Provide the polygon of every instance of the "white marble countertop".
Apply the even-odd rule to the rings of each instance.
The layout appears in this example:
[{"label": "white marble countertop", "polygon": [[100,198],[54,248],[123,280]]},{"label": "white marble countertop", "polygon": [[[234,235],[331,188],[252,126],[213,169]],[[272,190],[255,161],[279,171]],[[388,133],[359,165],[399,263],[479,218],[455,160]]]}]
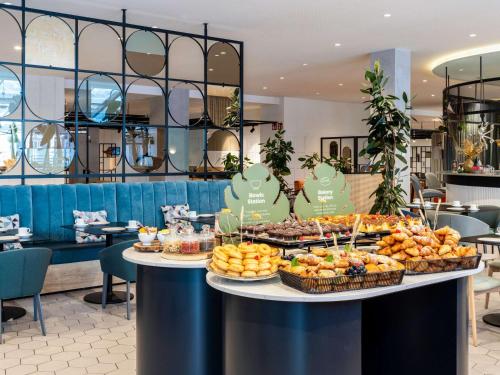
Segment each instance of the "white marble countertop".
[{"label": "white marble countertop", "polygon": [[282,283],[279,277],[264,281],[243,283],[235,281],[220,278],[212,272],[208,272],[206,278],[208,284],[212,287],[222,292],[248,298],[288,302],[332,302],[356,300],[360,300],[397,292],[464,277],[479,273],[485,268],[482,261],[477,269],[422,275],[411,276],[405,275],[401,285],[342,292],[322,294],[307,294],[287,286]]},{"label": "white marble countertop", "polygon": [[161,253],[151,253],[139,252],[132,248],[127,248],[122,254],[123,258],[128,261],[135,264],[154,267],[169,268],[205,268],[208,260],[169,260],[161,257]]}]

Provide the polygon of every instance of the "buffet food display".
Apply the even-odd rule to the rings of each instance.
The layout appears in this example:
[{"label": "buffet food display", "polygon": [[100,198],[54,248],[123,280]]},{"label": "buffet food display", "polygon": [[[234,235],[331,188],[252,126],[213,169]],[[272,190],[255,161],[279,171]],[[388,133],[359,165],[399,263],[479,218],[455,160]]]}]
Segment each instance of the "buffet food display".
[{"label": "buffet food display", "polygon": [[475,247],[459,245],[460,235],[457,231],[447,226],[434,231],[427,227],[421,226],[414,226],[410,228],[400,228],[392,230],[391,234],[382,238],[377,244],[379,247],[378,254],[388,256],[398,261],[404,262],[406,268],[407,274],[413,274],[443,272],[453,271],[461,269],[470,269],[475,268],[479,265],[480,258]]},{"label": "buffet food display", "polygon": [[398,227],[407,227],[421,224],[421,220],[409,216],[405,217],[394,215],[368,214],[351,214],[349,215],[327,215],[318,217],[313,219],[318,221],[323,225],[329,225],[333,227],[347,227],[352,229],[357,217],[359,217],[360,222],[358,231],[362,233],[370,233],[387,232]]},{"label": "buffet food display", "polygon": [[326,293],[393,285],[401,284],[405,268],[403,264],[389,257],[382,255],[372,254],[365,251],[355,250],[349,251],[343,250],[313,249],[311,253],[287,257],[281,261],[279,268],[280,277],[284,284],[307,293]]},{"label": "buffet food display", "polygon": [[211,271],[222,277],[239,280],[258,280],[270,278],[276,276],[281,258],[278,254],[279,250],[266,244],[257,244],[249,242],[243,242],[237,245],[227,244],[220,246],[216,246],[213,251],[213,256],[207,267]]}]

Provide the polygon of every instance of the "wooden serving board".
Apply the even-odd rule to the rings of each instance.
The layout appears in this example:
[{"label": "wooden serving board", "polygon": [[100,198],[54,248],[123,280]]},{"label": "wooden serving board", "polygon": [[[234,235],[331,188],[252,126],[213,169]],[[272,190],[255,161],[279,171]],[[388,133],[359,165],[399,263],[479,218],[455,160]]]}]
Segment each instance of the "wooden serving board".
[{"label": "wooden serving board", "polygon": [[175,253],[171,252],[161,253],[161,257],[171,260],[179,260],[194,261],[199,260],[210,259],[212,256],[212,252],[204,252],[192,254]]},{"label": "wooden serving board", "polygon": [[153,240],[151,244],[147,246],[142,244],[142,242],[138,242],[133,244],[133,246],[136,251],[143,252],[159,252],[163,250],[163,245],[157,240]]}]

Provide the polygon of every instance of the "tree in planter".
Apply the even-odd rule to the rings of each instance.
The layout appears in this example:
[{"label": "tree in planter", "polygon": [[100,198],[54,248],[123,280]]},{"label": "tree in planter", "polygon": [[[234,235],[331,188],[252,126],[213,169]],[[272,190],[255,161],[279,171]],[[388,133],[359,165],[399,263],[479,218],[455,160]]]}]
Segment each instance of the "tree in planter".
[{"label": "tree in planter", "polygon": [[[393,95],[385,95],[384,88],[388,80],[380,67],[380,63],[376,60],[373,70],[365,71],[365,79],[370,85],[360,91],[371,96],[366,109],[370,111],[370,116],[365,120],[369,128],[368,145],[360,152],[360,156],[368,156],[372,163],[372,174],[379,172],[382,174],[383,181],[371,195],[377,197],[370,213],[395,214],[405,203],[403,196],[406,194],[401,185],[400,173],[407,169],[407,161],[405,157],[408,145],[411,127],[410,122],[410,117],[406,115],[406,110],[410,108],[407,94],[403,91],[402,98],[405,107],[403,111],[397,108],[396,103],[400,99]],[[406,165],[402,168],[396,167],[396,158]]]},{"label": "tree in planter", "polygon": [[[222,160],[222,161],[224,167],[224,171],[231,172],[238,172],[240,164],[239,163],[239,157],[236,155],[234,155],[229,152],[225,156]],[[243,165],[245,168],[254,163],[246,156],[244,158]]]},{"label": "tree in planter", "polygon": [[280,130],[275,133],[274,139],[269,138],[266,142],[260,144],[261,148],[260,153],[264,155],[263,163],[267,165],[271,169],[273,174],[278,180],[280,184],[280,188],[285,194],[289,194],[291,191],[284,177],[291,174],[288,164],[291,160],[291,155],[295,152],[291,141],[284,140],[285,130]]},{"label": "tree in planter", "polygon": [[297,159],[302,162],[301,169],[307,169],[311,171],[315,168],[318,163],[324,163],[329,165],[335,168],[335,170],[339,171],[345,174],[350,172],[351,159],[347,157],[335,157],[327,158],[323,157],[323,161],[317,152],[316,152],[311,155],[306,155]]},{"label": "tree in planter", "polygon": [[240,105],[239,88],[235,88],[235,89],[231,98],[231,103],[229,107],[228,106],[228,111],[226,116],[223,121],[223,125],[226,127],[232,127],[240,125]]}]

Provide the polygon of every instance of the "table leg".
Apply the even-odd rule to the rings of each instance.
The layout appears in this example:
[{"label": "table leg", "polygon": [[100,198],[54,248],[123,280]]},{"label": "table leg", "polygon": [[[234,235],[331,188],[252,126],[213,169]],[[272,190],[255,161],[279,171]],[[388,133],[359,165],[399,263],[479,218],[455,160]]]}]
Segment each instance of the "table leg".
[{"label": "table leg", "polygon": [[[105,291],[107,295],[107,304],[114,304],[123,303],[127,301],[126,292],[119,291],[113,292],[112,275],[108,274],[107,290]],[[102,292],[94,292],[84,296],[84,301],[89,303],[96,304],[102,304]],[[113,238],[112,234],[106,234],[106,247],[112,246],[113,242]],[[130,297],[131,301],[135,296],[131,293]]]}]

